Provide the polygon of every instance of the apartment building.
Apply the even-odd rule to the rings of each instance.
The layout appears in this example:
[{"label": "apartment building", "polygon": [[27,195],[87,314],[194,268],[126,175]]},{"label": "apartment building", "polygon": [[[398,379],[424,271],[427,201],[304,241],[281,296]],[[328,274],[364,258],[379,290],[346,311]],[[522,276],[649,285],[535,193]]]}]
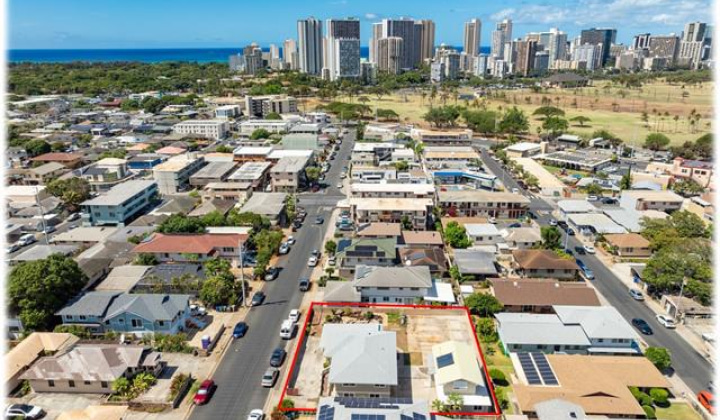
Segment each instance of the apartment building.
[{"label": "apartment building", "polygon": [[411,138],[416,141],[421,141],[429,145],[469,145],[469,144],[473,137],[473,131],[469,129],[449,131],[431,130],[419,129],[415,128],[410,131]]},{"label": "apartment building", "polygon": [[285,157],[280,159],[270,171],[273,192],[297,192],[300,187],[305,183],[305,169],[309,163],[309,159],[305,157]]},{"label": "apartment building", "polygon": [[251,183],[245,182],[211,182],[204,186],[202,193],[202,201],[221,200],[229,200],[240,203],[245,201],[252,193],[252,187]]},{"label": "apartment building", "polygon": [[187,120],[174,125],[173,128],[173,133],[182,134],[196,135],[214,139],[223,139],[227,136],[229,129],[229,125],[227,121],[221,120]]},{"label": "apartment building", "polygon": [[705,188],[709,187],[713,177],[713,166],[712,162],[699,161],[695,160],[689,160],[678,157],[673,160],[672,175],[678,178],[687,179],[691,179],[701,186]]},{"label": "apartment building", "polygon": [[630,190],[626,190],[622,192],[620,199],[620,207],[629,210],[655,210],[669,213],[680,209],[684,200],[682,197],[671,191]]},{"label": "apartment building", "polygon": [[435,187],[431,184],[416,184],[394,183],[353,183],[350,187],[350,197],[361,198],[416,198],[433,199],[435,195]]},{"label": "apartment building", "polygon": [[253,96],[245,96],[245,112],[246,116],[263,118],[271,113],[283,114],[294,113],[298,113],[297,103],[297,99],[291,96],[281,95]]},{"label": "apartment building", "polygon": [[148,180],[132,180],[117,185],[101,195],[81,203],[83,210],[83,225],[116,225],[123,226],[151,206],[153,197],[158,194],[158,183]]},{"label": "apartment building", "polygon": [[438,191],[439,205],[444,213],[454,217],[473,217],[477,216],[506,218],[513,219],[523,217],[527,212],[530,203],[529,199],[521,195],[504,192],[495,192],[480,190],[468,190],[446,191]]},{"label": "apartment building", "polygon": [[202,157],[196,157],[189,154],[187,155],[180,155],[169,159],[165,162],[154,167],[153,170],[153,176],[158,186],[160,194],[173,194],[185,190],[189,185],[190,176],[197,172],[206,164]]},{"label": "apartment building", "polygon": [[382,182],[390,180],[395,180],[397,177],[397,170],[393,167],[387,167],[367,166],[357,165],[352,167],[351,172],[351,178],[353,182],[376,183]]},{"label": "apartment building", "polygon": [[269,170],[272,162],[261,161],[263,162],[251,161],[253,162],[246,162],[239,168],[232,173],[227,179],[228,182],[242,183],[249,183],[252,190],[259,190],[265,185],[269,177]]},{"label": "apartment building", "polygon": [[278,134],[283,134],[287,133],[292,125],[291,121],[279,120],[248,120],[240,123],[240,134],[248,138],[255,130],[264,129],[271,133]]},{"label": "apartment building", "polygon": [[356,223],[360,224],[365,223],[384,222],[389,223],[400,223],[407,221],[412,224],[414,230],[425,230],[429,222],[428,217],[430,215],[433,204],[432,199],[418,198],[350,198],[351,213]]},{"label": "apartment building", "polygon": [[191,186],[198,187],[202,187],[212,182],[224,182],[236,167],[236,163],[231,161],[232,162],[210,162],[205,166],[191,176],[189,181]]}]

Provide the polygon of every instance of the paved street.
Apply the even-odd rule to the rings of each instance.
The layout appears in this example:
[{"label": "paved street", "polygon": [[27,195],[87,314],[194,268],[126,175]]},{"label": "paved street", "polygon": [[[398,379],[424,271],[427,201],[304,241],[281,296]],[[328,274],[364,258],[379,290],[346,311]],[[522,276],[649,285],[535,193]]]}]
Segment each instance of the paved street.
[{"label": "paved street", "polygon": [[[231,344],[219,365],[213,378],[218,385],[217,391],[208,405],[193,408],[190,418],[200,420],[231,419],[245,419],[252,409],[263,408],[269,394],[269,389],[260,387],[261,377],[268,367],[271,353],[276,346],[283,346],[289,353],[295,341],[285,341],[279,338],[280,325],[287,317],[291,309],[299,307],[302,300],[302,293],[298,289],[298,278],[309,277],[312,270],[306,263],[312,249],[323,249],[322,239],[329,223],[333,222],[330,218],[334,205],[329,205],[324,202],[328,199],[338,200],[344,196],[335,186],[338,181],[342,166],[348,163],[344,158],[351,153],[354,136],[347,135],[327,174],[325,183],[330,186],[324,190],[314,194],[301,194],[299,201],[308,213],[305,223],[294,235],[297,241],[288,255],[281,256],[278,263],[283,268],[275,281],[265,283],[264,291],[268,297],[262,306],[252,308],[246,318],[249,328],[247,335]],[[315,216],[319,214],[325,218],[325,222],[322,226],[314,224]],[[320,204],[312,204],[315,196],[322,199]],[[279,380],[275,387],[283,386]],[[287,359],[283,367],[287,366]]]},{"label": "paved street", "polygon": [[[629,322],[634,318],[641,318],[647,321],[652,327],[655,335],[643,337],[650,346],[666,347],[671,353],[674,368],[679,377],[695,392],[706,389],[713,376],[713,367],[702,355],[699,351],[691,347],[688,342],[674,331],[665,329],[655,319],[655,313],[648,307],[641,302],[636,302],[628,295],[627,286],[608,268],[599,259],[592,255],[575,255],[588,267],[594,272],[596,279],[592,282],[596,288],[623,316]],[[491,171],[506,182],[507,188],[520,188],[516,181],[496,162],[492,160],[485,150],[482,150],[482,159]],[[554,210],[546,201],[533,197],[529,208],[537,214],[538,210],[546,212]],[[574,246],[583,246],[577,237],[569,236],[568,248],[574,250]],[[548,225],[551,215],[545,214],[538,217],[537,222],[543,225]]]}]

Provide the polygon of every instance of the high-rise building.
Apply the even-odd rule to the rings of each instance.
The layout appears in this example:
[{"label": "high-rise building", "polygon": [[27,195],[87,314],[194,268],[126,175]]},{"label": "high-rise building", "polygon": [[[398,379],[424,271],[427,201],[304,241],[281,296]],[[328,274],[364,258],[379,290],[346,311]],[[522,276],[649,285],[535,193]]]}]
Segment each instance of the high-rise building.
[{"label": "high-rise building", "polygon": [[504,50],[506,43],[512,40],[512,21],[509,19],[505,19],[496,25],[496,30],[492,34],[491,56],[495,59],[502,59],[504,56]]},{"label": "high-rise building", "polygon": [[297,44],[294,39],[286,39],[283,44],[283,49],[282,53],[284,62],[286,67],[292,70],[296,70],[299,68],[298,59]]},{"label": "high-rise building", "polygon": [[711,31],[706,23],[696,22],[686,24],[681,38],[680,49],[678,55],[678,61],[681,65],[685,65],[694,68],[699,68],[702,61],[709,57],[711,44]]},{"label": "high-rise building", "polygon": [[549,57],[549,53],[546,49],[542,51],[536,51],[533,62],[532,71],[533,74],[542,74],[548,71],[550,62]]},{"label": "high-rise building", "polygon": [[451,47],[442,44],[436,51],[435,56],[435,63],[442,63],[443,80],[453,80],[458,78],[461,66],[461,56],[459,52]]},{"label": "high-rise building", "polygon": [[241,63],[241,71],[246,74],[255,75],[259,70],[263,68],[263,54],[261,48],[255,43],[251,43],[251,44],[243,48],[243,53]]},{"label": "high-rise building", "polygon": [[535,40],[528,40],[524,41],[516,41],[515,46],[516,52],[513,71],[524,76],[529,76],[532,70],[533,70],[535,54],[537,50],[537,46],[538,42]]},{"label": "high-rise building", "polygon": [[435,23],[431,20],[424,19],[415,22],[415,24],[420,26],[421,33],[420,52],[420,61],[423,63],[429,62],[433,57],[434,53],[435,33]]},{"label": "high-rise building", "polygon": [[667,35],[655,35],[650,37],[646,48],[648,52],[648,57],[662,57],[667,59],[669,66],[676,62],[679,50],[680,42],[680,38],[675,34],[671,34]]},{"label": "high-rise building", "polygon": [[277,70],[281,70],[283,67],[283,63],[280,56],[280,50],[278,46],[274,44],[270,44],[269,59],[269,64],[272,69]]},{"label": "high-rise building", "polygon": [[377,48],[378,70],[382,72],[386,72],[392,74],[399,74],[403,68],[403,63],[405,56],[404,39],[400,37],[385,37],[377,40]]},{"label": "high-rise building", "polygon": [[369,43],[369,61],[376,64],[378,63],[377,48],[378,48],[377,41],[381,38],[383,38],[383,26],[382,22],[372,24],[371,32],[371,37]]},{"label": "high-rise building", "polygon": [[548,51],[548,59],[550,63],[556,60],[562,60],[566,59],[567,53],[567,33],[558,30],[558,28],[551,28],[549,32],[542,34],[547,34],[547,38],[541,35],[541,43],[544,49]]},{"label": "high-rise building", "polygon": [[489,54],[479,54],[475,59],[474,75],[479,77],[483,77],[487,76],[489,65]]},{"label": "high-rise building", "polygon": [[303,73],[315,75],[320,75],[323,67],[323,55],[322,46],[323,42],[322,29],[322,22],[316,19],[312,17],[302,20],[298,20],[297,24],[298,34],[298,58],[299,70]]},{"label": "high-rise building", "polygon": [[639,34],[634,36],[633,41],[631,48],[631,49],[636,50],[645,49],[649,47],[649,45],[651,34],[649,33],[642,33],[644,34]]},{"label": "high-rise building", "polygon": [[402,47],[403,53],[401,59],[401,69],[410,69],[420,65],[421,28],[416,26],[414,20],[406,18],[398,19],[383,19],[382,24],[382,34],[384,38],[398,37],[403,39]]},{"label": "high-rise building", "polygon": [[430,66],[430,79],[432,83],[441,83],[445,78],[445,70],[444,63],[439,61],[433,61]]},{"label": "high-rise building", "polygon": [[610,54],[610,46],[615,43],[617,31],[616,29],[608,28],[593,28],[581,31],[580,45],[589,44],[595,45],[602,44],[601,59],[601,63],[596,67],[598,68],[602,67],[609,60]]},{"label": "high-rise building", "polygon": [[465,23],[464,32],[464,43],[463,50],[468,56],[474,57],[479,54],[479,50],[481,43],[481,28],[482,24],[480,19],[475,18]]},{"label": "high-rise building", "polygon": [[335,80],[345,78],[356,78],[360,77],[360,24],[358,20],[354,18],[348,18],[346,19],[327,19],[326,24],[325,53],[325,63],[324,67],[328,69],[329,80]]},{"label": "high-rise building", "polygon": [[[583,68],[590,71],[601,68],[602,64],[603,43],[598,44],[583,44],[574,48],[572,60],[578,63],[578,70]],[[584,66],[579,63],[585,63]]]}]

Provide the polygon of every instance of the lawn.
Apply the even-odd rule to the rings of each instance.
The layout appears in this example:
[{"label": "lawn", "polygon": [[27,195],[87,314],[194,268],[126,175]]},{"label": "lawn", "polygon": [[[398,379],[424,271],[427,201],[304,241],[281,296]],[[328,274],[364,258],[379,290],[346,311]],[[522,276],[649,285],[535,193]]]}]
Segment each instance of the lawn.
[{"label": "lawn", "polygon": [[[666,84],[660,81],[647,84],[640,89],[630,89],[612,85],[606,81],[597,81],[590,87],[579,89],[551,89],[535,93],[528,89],[502,91],[504,97],[488,97],[480,101],[487,109],[503,111],[509,107],[516,106],[524,111],[530,120],[530,133],[536,135],[543,122],[531,115],[534,110],[543,105],[543,100],[564,110],[568,119],[581,115],[591,119],[582,126],[571,122],[570,133],[590,135],[597,129],[606,129],[621,137],[629,145],[641,145],[648,133],[659,131],[669,136],[674,145],[695,139],[712,130],[712,97],[715,83],[709,82],[696,87]],[[374,95],[363,95],[369,100],[365,103],[373,109],[391,109],[398,113],[402,122],[415,124],[426,128],[430,126],[421,119],[430,107],[429,97],[423,98],[420,92],[407,90],[378,98]],[[688,117],[693,109],[703,117],[694,127],[689,123]],[[472,102],[450,100],[445,101],[449,105],[472,106]],[[322,102],[316,98],[307,100],[307,109],[313,109]],[[470,94],[474,91],[470,88],[461,88],[458,93]],[[439,93],[432,106],[443,105]],[[647,113],[647,122],[643,121],[643,112]],[[347,96],[336,99],[348,101]],[[683,92],[687,92],[687,96],[683,97]]]},{"label": "lawn", "polygon": [[656,413],[657,419],[662,420],[702,420],[702,417],[696,412],[686,403],[675,403],[666,408],[657,408]]}]

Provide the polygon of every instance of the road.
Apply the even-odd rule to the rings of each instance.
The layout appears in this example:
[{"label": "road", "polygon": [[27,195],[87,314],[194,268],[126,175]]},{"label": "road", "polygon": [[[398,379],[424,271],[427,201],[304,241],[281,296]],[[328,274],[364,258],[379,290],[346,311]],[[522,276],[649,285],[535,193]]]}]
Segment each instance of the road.
[{"label": "road", "polygon": [[[695,393],[708,388],[708,383],[713,379],[713,367],[705,357],[674,331],[666,329],[655,320],[655,314],[648,306],[631,298],[628,293],[627,286],[604,264],[595,256],[587,254],[575,256],[594,272],[595,279],[592,283],[611,305],[616,308],[629,323],[633,318],[642,318],[650,324],[654,332],[652,336],[642,336],[649,346],[665,347],[670,351],[672,359],[672,367],[676,373],[688,386]],[[531,198],[530,208],[538,217],[536,221],[542,225],[548,225],[552,217],[549,213],[554,209],[549,203],[538,198]],[[510,175],[496,162],[492,160],[485,150],[481,150],[483,160],[490,170],[498,176],[505,179],[509,188],[521,188]],[[577,237],[569,236],[568,247],[571,251],[582,244]],[[539,209],[547,214],[538,214]]]},{"label": "road", "polygon": [[[193,408],[190,418],[194,420],[245,419],[252,409],[263,408],[269,394],[269,389],[260,386],[261,378],[267,368],[272,350],[280,345],[289,351],[295,342],[282,340],[279,336],[280,326],[291,310],[299,307],[302,301],[302,293],[298,288],[298,278],[310,277],[312,269],[306,265],[312,248],[322,250],[322,243],[334,205],[329,205],[329,201],[342,199],[345,195],[335,187],[340,178],[341,169],[350,153],[354,142],[354,136],[347,135],[326,177],[327,188],[315,194],[301,194],[299,201],[308,213],[305,223],[294,235],[296,242],[289,254],[280,257],[278,264],[282,269],[276,280],[265,283],[263,290],[267,296],[265,303],[250,310],[245,320],[250,327],[246,336],[233,342],[222,358],[213,378],[217,384],[217,389],[209,404]],[[314,224],[316,215],[322,215],[326,222],[321,225]],[[279,380],[275,387],[282,386]]]}]

